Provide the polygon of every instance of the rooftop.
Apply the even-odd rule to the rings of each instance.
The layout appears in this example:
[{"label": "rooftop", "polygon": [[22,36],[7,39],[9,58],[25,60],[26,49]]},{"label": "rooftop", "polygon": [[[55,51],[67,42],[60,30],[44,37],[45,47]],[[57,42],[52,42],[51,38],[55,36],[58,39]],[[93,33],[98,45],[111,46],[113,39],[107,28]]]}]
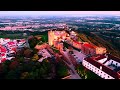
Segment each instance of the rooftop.
[{"label": "rooftop", "polygon": [[106,72],[107,73],[115,78],[118,78],[118,73],[120,73],[120,65],[119,61],[120,63],[120,59],[116,57],[109,54],[105,54],[107,55],[102,55],[94,56],[89,58],[85,58],[85,60],[89,62],[98,68],[100,68],[101,65],[102,67],[102,71]]},{"label": "rooftop", "polygon": [[97,47],[89,43],[84,43],[83,45],[86,47],[90,48],[94,48]]}]

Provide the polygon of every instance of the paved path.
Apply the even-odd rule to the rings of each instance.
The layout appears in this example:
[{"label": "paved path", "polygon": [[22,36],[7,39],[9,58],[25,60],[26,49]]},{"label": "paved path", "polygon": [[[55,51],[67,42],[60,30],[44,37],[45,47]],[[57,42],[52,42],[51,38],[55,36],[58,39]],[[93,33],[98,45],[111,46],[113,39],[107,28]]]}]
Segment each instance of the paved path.
[{"label": "paved path", "polygon": [[76,71],[74,66],[70,60],[69,56],[68,56],[67,52],[63,52],[61,53],[65,58],[66,56],[67,61],[70,62],[69,64],[65,61],[64,60],[65,63],[69,68],[70,69],[69,72],[71,75],[71,79],[82,79],[78,74]]}]

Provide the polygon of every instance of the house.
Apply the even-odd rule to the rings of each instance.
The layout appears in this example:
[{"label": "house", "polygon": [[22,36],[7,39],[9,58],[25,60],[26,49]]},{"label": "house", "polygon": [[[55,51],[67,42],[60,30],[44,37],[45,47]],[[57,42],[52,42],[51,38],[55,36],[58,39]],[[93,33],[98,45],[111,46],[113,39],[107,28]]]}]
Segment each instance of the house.
[{"label": "house", "polygon": [[95,50],[96,46],[91,44],[87,42],[84,42],[81,47],[82,52],[87,55],[95,55],[96,53],[96,48]]},{"label": "house", "polygon": [[82,46],[81,44],[81,49],[83,53],[87,55],[92,55],[90,56],[97,54],[105,54],[107,52],[106,48],[102,47],[99,47],[94,45],[87,42],[83,42]]},{"label": "house", "polygon": [[27,41],[23,39],[18,40],[20,41],[18,43],[17,40],[11,40],[7,38],[3,39],[4,38],[0,38],[0,63],[4,62],[6,60],[11,60],[13,57],[10,56],[16,54],[17,48],[21,46],[17,45],[20,43],[23,47],[24,45],[23,44]]}]

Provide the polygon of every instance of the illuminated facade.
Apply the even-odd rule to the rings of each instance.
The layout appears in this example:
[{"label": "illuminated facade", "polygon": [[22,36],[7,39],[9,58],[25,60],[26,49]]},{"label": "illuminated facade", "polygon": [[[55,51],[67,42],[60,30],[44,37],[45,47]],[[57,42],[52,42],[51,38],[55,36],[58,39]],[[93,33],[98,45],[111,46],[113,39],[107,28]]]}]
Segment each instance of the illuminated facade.
[{"label": "illuminated facade", "polygon": [[60,42],[56,40],[53,41],[54,47],[56,47],[58,50],[62,51],[63,49],[63,43]]},{"label": "illuminated facade", "polygon": [[107,52],[106,48],[102,47],[96,47],[96,54],[105,54]]},{"label": "illuminated facade", "polygon": [[59,43],[60,44],[55,44],[62,41],[62,40],[66,40],[64,41],[76,48],[81,50],[83,54],[84,53],[86,55],[91,55],[102,54],[106,53],[107,49],[106,51],[106,48],[102,47],[99,47],[94,45],[87,42],[79,42],[75,40],[70,38],[70,36],[71,35],[74,36],[76,36],[76,33],[72,31],[71,34],[69,36],[68,32],[67,34],[66,31],[49,31],[48,34],[48,39],[49,45],[53,46],[51,45],[53,45],[58,48],[58,47],[61,48],[59,47],[63,48],[63,45]]},{"label": "illuminated facade", "polygon": [[53,44],[54,40],[62,41],[61,40],[66,38],[68,36],[66,32],[64,31],[54,31],[50,30],[52,31],[48,31],[48,38],[49,46],[50,44],[52,46],[54,43]]},{"label": "illuminated facade", "polygon": [[82,52],[87,55],[91,55],[100,54],[105,54],[107,50],[105,50],[107,49],[103,47],[99,47],[86,42],[84,42],[81,47]]},{"label": "illuminated facade", "polygon": [[49,45],[53,46],[51,45],[53,45],[54,36],[54,32],[52,31],[48,31],[48,41]]}]

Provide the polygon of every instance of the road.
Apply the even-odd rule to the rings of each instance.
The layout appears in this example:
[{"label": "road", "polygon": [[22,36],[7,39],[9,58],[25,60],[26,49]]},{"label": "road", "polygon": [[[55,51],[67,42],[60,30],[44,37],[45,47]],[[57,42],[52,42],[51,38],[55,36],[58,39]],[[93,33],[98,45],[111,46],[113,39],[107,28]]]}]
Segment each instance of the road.
[{"label": "road", "polygon": [[74,66],[70,60],[69,55],[68,57],[67,51],[63,52],[65,51],[61,52],[61,53],[65,58],[66,56],[66,58],[69,63],[68,63],[65,61],[64,60],[65,63],[69,68],[70,69],[69,72],[71,76],[70,80],[71,79],[82,79],[78,74],[76,71]]}]

